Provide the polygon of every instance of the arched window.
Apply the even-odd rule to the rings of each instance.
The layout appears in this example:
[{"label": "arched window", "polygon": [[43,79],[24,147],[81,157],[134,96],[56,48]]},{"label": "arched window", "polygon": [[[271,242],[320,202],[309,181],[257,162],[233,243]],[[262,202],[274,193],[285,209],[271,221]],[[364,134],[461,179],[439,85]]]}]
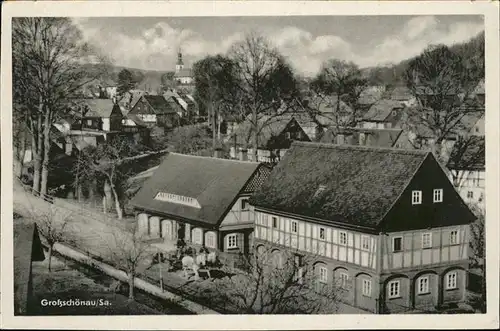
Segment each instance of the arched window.
[{"label": "arched window", "polygon": [[202,236],[202,229],[198,228],[194,229],[193,230],[193,237],[192,239],[194,244],[202,245],[201,244],[203,243]]},{"label": "arched window", "polygon": [[211,248],[216,248],[216,238],[215,233],[211,232],[207,232],[205,236],[205,246]]},{"label": "arched window", "polygon": [[272,263],[273,267],[280,269],[284,268],[283,267],[283,257],[280,251],[278,250],[274,250],[272,253]]}]

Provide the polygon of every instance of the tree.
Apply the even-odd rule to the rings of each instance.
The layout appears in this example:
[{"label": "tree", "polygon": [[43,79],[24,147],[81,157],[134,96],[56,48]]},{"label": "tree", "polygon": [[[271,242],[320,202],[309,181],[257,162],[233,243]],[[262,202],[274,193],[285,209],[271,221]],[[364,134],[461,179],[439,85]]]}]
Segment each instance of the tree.
[{"label": "tree", "polygon": [[145,241],[145,236],[140,233],[136,226],[132,230],[114,231],[106,242],[108,246],[107,260],[111,262],[117,267],[126,272],[128,279],[129,300],[135,300],[135,295],[134,291],[135,287],[135,278],[143,272],[150,264],[146,262],[153,255],[149,248],[149,246]]},{"label": "tree", "polygon": [[[441,162],[446,157],[446,153],[443,149],[446,141],[464,133],[463,119],[467,116],[483,112],[485,108],[478,104],[473,92],[480,80],[484,75],[484,69],[480,64],[467,62],[461,55],[453,51],[449,47],[442,45],[428,47],[422,54],[411,60],[405,73],[405,81],[408,88],[418,101],[419,107],[408,108],[407,115],[409,129],[420,126],[431,135],[431,146]],[[419,129],[415,129],[417,141],[420,137]]]},{"label": "tree", "polygon": [[[52,143],[52,124],[68,111],[70,101],[78,95],[81,88],[99,76],[106,68],[102,59],[97,56],[95,51],[83,42],[81,31],[73,24],[69,18],[33,17],[25,18],[14,18],[13,23],[13,81],[14,111],[21,113],[20,117],[27,125],[31,134],[31,147],[34,158],[34,171],[33,190],[43,194],[47,194],[47,188],[50,152]],[[100,69],[96,74],[90,74],[83,64],[91,63]]]},{"label": "tree", "polygon": [[478,171],[484,171],[485,167],[485,141],[484,137],[472,136],[460,136],[454,144],[453,149],[447,162],[447,167],[450,171],[453,184],[457,190],[462,188],[471,173]]},{"label": "tree", "polygon": [[[270,121],[288,111],[292,110],[296,100],[299,96],[296,79],[290,66],[279,52],[263,37],[254,33],[249,33],[242,42],[234,43],[227,56],[236,64],[237,78],[235,84],[238,94],[237,100],[244,117],[248,115],[248,119],[253,128],[251,143],[255,161],[257,159],[258,139],[259,133]],[[267,121],[259,120],[266,115]]]},{"label": "tree", "polygon": [[35,219],[38,225],[40,233],[45,239],[47,243],[48,247],[48,267],[49,273],[51,270],[51,259],[53,251],[53,248],[56,243],[62,242],[69,233],[68,229],[68,225],[71,220],[71,213],[67,213],[57,208],[53,205],[50,205],[49,209],[42,213],[38,213]]},{"label": "tree", "polygon": [[216,284],[219,291],[225,295],[225,299],[239,312],[247,314],[296,314],[333,313],[338,309],[337,305],[341,298],[342,292],[336,284],[329,284],[321,282],[319,278],[319,267],[313,264],[315,256],[303,257],[299,258],[294,252],[280,252],[270,247],[257,251],[254,255],[242,256],[241,267],[249,272],[236,271],[236,275],[223,280],[221,284]]},{"label": "tree", "polygon": [[81,170],[80,177],[90,179],[98,178],[103,183],[103,209],[106,213],[113,200],[118,219],[123,219],[123,201],[125,197],[127,179],[138,171],[136,169],[139,160],[165,153],[168,150],[152,151],[146,150],[143,146],[131,144],[128,139],[118,137],[97,146],[90,146],[84,149],[77,161],[76,167]]},{"label": "tree", "polygon": [[[310,88],[308,102],[305,109],[320,128],[324,130],[327,125],[333,126],[334,131],[337,129],[356,126],[361,118],[366,107],[360,103],[360,98],[363,92],[369,87],[368,80],[364,78],[358,66],[351,62],[342,61],[333,59],[324,62],[319,73],[310,84]],[[326,113],[320,110],[324,108],[329,108],[333,111]]]},{"label": "tree", "polygon": [[217,142],[220,138],[221,124],[223,119],[235,113],[237,104],[238,92],[236,88],[238,79],[236,63],[230,59],[221,55],[209,56],[195,63],[193,69],[195,84],[195,97],[208,113],[209,122],[212,129],[212,147],[214,150],[217,146]]},{"label": "tree", "polygon": [[202,152],[211,150],[213,146],[212,145],[211,138],[209,133],[207,127],[203,126],[185,126],[183,127],[179,127],[168,133],[166,140],[173,151],[179,153],[184,154],[188,154],[197,155]]},{"label": "tree", "polygon": [[133,75],[130,71],[126,69],[123,69],[119,72],[118,77],[118,83],[117,92],[118,98],[117,102],[121,100],[125,95],[128,92],[134,88],[135,88],[138,82],[135,79]]},{"label": "tree", "polygon": [[484,313],[486,313],[486,258],[485,253],[486,249],[485,236],[485,216],[484,209],[477,206],[471,206],[471,208],[477,217],[476,221],[470,225],[470,242],[469,246],[472,251],[471,260],[471,268],[477,268],[480,270],[481,278],[481,292],[479,308]]}]

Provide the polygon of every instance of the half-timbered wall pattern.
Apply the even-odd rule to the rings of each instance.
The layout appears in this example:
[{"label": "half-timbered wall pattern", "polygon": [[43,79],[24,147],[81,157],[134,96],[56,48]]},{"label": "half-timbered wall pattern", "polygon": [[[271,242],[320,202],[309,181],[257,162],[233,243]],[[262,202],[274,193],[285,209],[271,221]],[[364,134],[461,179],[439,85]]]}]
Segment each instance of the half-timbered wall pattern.
[{"label": "half-timbered wall pattern", "polygon": [[[432,265],[468,259],[468,225],[462,225],[456,226],[437,228],[426,230],[412,231],[391,233],[383,237],[382,244],[383,259],[382,270],[388,270],[406,268],[410,268],[427,265]],[[430,247],[422,247],[422,234],[430,234],[431,242]],[[402,238],[401,251],[394,251],[394,238]],[[452,232],[456,231],[456,242],[450,242]]]},{"label": "half-timbered wall pattern", "polygon": [[372,235],[316,224],[296,219],[269,214],[258,211],[255,214],[256,221],[255,230],[255,237],[259,239],[267,241],[277,245],[283,246],[340,261],[354,264],[373,269],[376,269],[376,257],[377,237]]}]

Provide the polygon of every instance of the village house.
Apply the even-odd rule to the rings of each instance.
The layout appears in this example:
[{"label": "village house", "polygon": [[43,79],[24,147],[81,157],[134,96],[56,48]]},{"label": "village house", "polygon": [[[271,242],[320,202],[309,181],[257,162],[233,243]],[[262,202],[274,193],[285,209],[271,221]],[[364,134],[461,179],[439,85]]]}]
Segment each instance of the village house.
[{"label": "village house", "polygon": [[263,116],[258,119],[257,129],[258,131],[258,137],[257,160],[252,160],[255,158],[252,147],[252,136],[255,129],[248,118],[245,122],[240,124],[229,141],[230,149],[230,156],[233,158],[238,158],[239,150],[251,161],[271,163],[276,163],[282,158],[294,140],[303,141],[311,141],[307,135],[294,117],[286,116]]},{"label": "village house", "polygon": [[194,80],[193,74],[191,68],[185,68],[183,60],[182,53],[179,49],[178,56],[178,57],[175,70],[174,79],[178,84],[184,85],[188,85],[193,84]]},{"label": "village house", "polygon": [[325,143],[355,145],[361,146],[380,147],[391,148],[396,147],[396,144],[404,130],[400,129],[382,129],[374,128],[370,129],[364,128],[343,128],[339,129],[331,129],[326,131],[321,137],[320,142]]},{"label": "village house", "polygon": [[155,95],[143,94],[129,112],[128,115],[133,115],[137,117],[149,127],[161,127],[169,129],[180,125],[179,108],[172,103],[168,101],[161,95]]},{"label": "village house", "polygon": [[208,249],[228,254],[249,253],[252,247],[254,222],[252,208],[248,202],[251,195],[268,176],[271,169],[262,164],[215,158],[169,153],[157,169],[151,173],[129,204],[135,209],[139,232],[152,238],[161,238],[166,247],[172,248],[177,239],[183,239],[188,245],[198,248],[204,246]]},{"label": "village house", "polygon": [[400,128],[402,119],[404,114],[404,105],[401,101],[386,99],[381,99],[369,107],[368,111],[364,115],[359,125],[360,127],[369,129],[376,128],[380,129],[393,128]]},{"label": "village house", "polygon": [[273,249],[271,260],[277,268],[283,263],[283,253],[294,254],[300,266],[306,257],[315,259],[312,265],[317,282],[337,286],[345,303],[374,313],[392,313],[414,311],[436,311],[446,304],[462,302],[466,299],[466,284],[468,265],[469,225],[475,217],[454,188],[444,171],[430,152],[315,143],[295,142],[285,157],[273,170],[266,182],[255,192],[250,201],[255,211],[255,245],[257,254]]},{"label": "village house", "polygon": [[481,208],[485,208],[485,136],[472,136],[467,139],[462,139],[457,142],[452,150],[450,158],[446,167],[450,170],[450,177],[455,186],[462,197],[467,203],[476,205]]},{"label": "village house", "polygon": [[417,99],[413,93],[412,93],[408,87],[404,86],[394,86],[386,91],[385,96],[390,99],[400,102],[405,106],[408,107],[412,107],[418,105],[419,103]]}]

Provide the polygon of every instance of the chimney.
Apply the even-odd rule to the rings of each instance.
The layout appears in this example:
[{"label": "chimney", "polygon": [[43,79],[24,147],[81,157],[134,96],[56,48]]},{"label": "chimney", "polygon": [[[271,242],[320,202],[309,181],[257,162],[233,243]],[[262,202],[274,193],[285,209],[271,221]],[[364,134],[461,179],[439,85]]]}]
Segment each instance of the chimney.
[{"label": "chimney", "polygon": [[248,161],[248,153],[247,149],[240,149],[239,154],[239,159],[242,161]]},{"label": "chimney", "polygon": [[215,148],[214,153],[214,158],[221,158],[222,154],[222,150],[219,146],[218,148]]}]

